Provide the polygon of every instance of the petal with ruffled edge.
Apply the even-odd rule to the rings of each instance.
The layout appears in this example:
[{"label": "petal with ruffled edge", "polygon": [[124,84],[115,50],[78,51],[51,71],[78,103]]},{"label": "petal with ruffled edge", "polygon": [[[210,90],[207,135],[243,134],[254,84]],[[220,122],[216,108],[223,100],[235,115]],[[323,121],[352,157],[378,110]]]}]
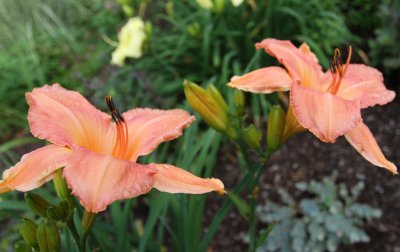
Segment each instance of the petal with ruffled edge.
[{"label": "petal with ruffled edge", "polygon": [[365,108],[371,106],[378,105],[376,104],[383,105],[392,101],[395,97],[395,92],[387,89],[384,84],[383,79],[382,73],[376,69],[365,65],[359,64],[350,64],[344,76],[339,89],[337,95],[345,99],[349,100],[353,100],[360,99],[361,108]]},{"label": "petal with ruffled edge", "polygon": [[146,155],[152,152],[160,143],[174,139],[178,137],[182,134],[183,129],[189,126],[193,122],[195,118],[185,111],[180,109],[168,110],[163,110],[143,108],[135,108],[122,114],[128,124],[129,138],[129,145],[127,151],[127,158],[135,161],[139,155]]},{"label": "petal with ruffled edge", "polygon": [[355,101],[349,101],[333,95],[327,92],[322,92],[305,87],[297,84],[293,84],[291,90],[290,99],[293,109],[294,114],[301,125],[309,130],[322,141],[327,142],[334,142],[338,136],[342,135],[349,130],[355,127],[361,120],[360,107],[359,102]]},{"label": "petal with ruffled edge", "polygon": [[251,92],[256,93],[260,93],[267,94],[279,91],[288,91],[293,81],[292,79],[285,69],[278,67],[266,67],[251,72],[241,76],[234,76],[228,84],[228,86],[242,90]]},{"label": "petal with ruffled edge", "polygon": [[117,159],[109,155],[103,155],[92,152],[78,146],[74,146],[72,155],[64,169],[63,174],[68,184],[72,190],[72,194],[79,198],[81,203],[87,211],[95,213],[105,210],[109,204],[117,200],[135,197],[139,195],[147,193],[152,187],[154,183],[153,175],[158,171],[151,165],[141,165],[127,160]]},{"label": "petal with ruffled edge", "polygon": [[72,146],[72,144],[78,144],[99,153],[110,152],[113,145],[114,138],[112,136],[110,116],[98,110],[94,107],[78,92],[66,90],[58,84],[50,86],[46,85],[42,87],[33,89],[33,91],[26,93],[26,97],[29,107],[28,119],[32,134],[36,137],[47,140],[55,144],[62,146]]},{"label": "petal with ruffled edge", "polygon": [[23,156],[20,161],[14,166],[4,171],[2,179],[0,182],[0,193],[16,190],[21,191],[29,191],[37,188],[41,186],[52,178],[54,173],[56,170],[65,166],[67,158],[69,157],[71,151],[66,148],[53,145],[49,145],[35,150]]},{"label": "petal with ruffled edge", "polygon": [[397,167],[391,162],[386,159],[375,139],[368,127],[362,122],[359,122],[356,127],[346,133],[345,136],[348,141],[364,158],[370,162],[375,165],[386,169],[393,173],[393,174],[397,174]]},{"label": "petal with ruffled edge", "polygon": [[263,49],[269,54],[274,57],[278,59],[279,62],[285,66],[291,76],[293,80],[300,81],[301,85],[318,88],[319,80],[323,74],[322,69],[318,62],[316,56],[312,53],[307,44],[303,43],[300,48],[296,48],[290,41],[286,41],[273,39],[266,39],[256,44],[256,49]]},{"label": "petal with ruffled edge", "polygon": [[212,178],[205,178],[205,179],[198,177],[187,171],[177,167],[167,164],[154,164],[158,172],[154,176],[155,183],[154,184],[154,188],[164,192],[173,193],[201,194],[213,191],[216,191],[220,193],[224,193],[224,186],[222,182],[218,179]]}]

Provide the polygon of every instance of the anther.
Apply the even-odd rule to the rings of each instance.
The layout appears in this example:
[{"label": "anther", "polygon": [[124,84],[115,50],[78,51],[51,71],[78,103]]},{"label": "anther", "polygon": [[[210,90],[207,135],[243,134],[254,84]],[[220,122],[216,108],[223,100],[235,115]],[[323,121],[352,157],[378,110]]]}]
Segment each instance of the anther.
[{"label": "anther", "polygon": [[109,110],[111,114],[111,116],[114,122],[118,123],[121,122],[125,122],[124,118],[123,117],[120,113],[116,108],[114,104],[111,96],[105,96],[105,101]]},{"label": "anther", "polygon": [[330,86],[329,86],[327,91],[335,95],[338,91],[342,80],[347,70],[348,65],[349,65],[352,52],[352,49],[350,45],[349,47],[348,56],[346,61],[344,65],[343,63],[340,50],[337,48],[335,49],[334,54],[329,66],[332,74],[332,80]]},{"label": "anther", "polygon": [[114,104],[111,96],[105,96],[105,101],[110,112],[112,120],[116,123],[116,131],[117,133],[115,142],[114,147],[112,152],[114,156],[122,158],[124,158],[128,142],[128,129],[127,124],[124,118],[117,109]]}]

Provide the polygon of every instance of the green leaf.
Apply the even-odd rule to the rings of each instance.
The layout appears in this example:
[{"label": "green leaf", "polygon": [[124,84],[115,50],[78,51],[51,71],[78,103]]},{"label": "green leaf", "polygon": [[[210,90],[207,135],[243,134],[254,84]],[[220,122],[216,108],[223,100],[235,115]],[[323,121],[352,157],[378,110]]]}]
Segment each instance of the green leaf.
[{"label": "green leaf", "polygon": [[228,192],[227,194],[229,198],[230,198],[238,210],[241,216],[245,218],[247,220],[249,220],[250,214],[250,205],[244,200],[239,196],[233,192]]}]

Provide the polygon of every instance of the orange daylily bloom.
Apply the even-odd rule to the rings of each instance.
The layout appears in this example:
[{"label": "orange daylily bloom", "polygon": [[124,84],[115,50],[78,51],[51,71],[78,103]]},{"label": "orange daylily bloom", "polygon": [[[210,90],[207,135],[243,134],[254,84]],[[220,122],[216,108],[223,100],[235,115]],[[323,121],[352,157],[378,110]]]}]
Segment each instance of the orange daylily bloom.
[{"label": "orange daylily bloom", "polygon": [[276,58],[285,68],[272,66],[256,70],[242,76],[234,76],[228,85],[235,88],[255,93],[262,93],[266,94],[279,91],[290,91],[290,104],[288,109],[284,139],[297,132],[307,129],[324,142],[334,142],[340,136],[344,135],[348,141],[362,156],[373,164],[387,169],[393,173],[397,173],[397,167],[385,158],[372,134],[361,118],[361,109],[376,105],[383,105],[393,100],[396,94],[392,91],[387,90],[383,82],[383,76],[377,69],[360,64],[350,64],[351,52],[351,46],[346,62],[342,62],[340,51],[336,48],[330,69],[324,73],[317,59],[305,42],[298,49],[289,41],[284,41],[273,39],[266,39],[256,45],[256,49],[264,49],[267,53]]},{"label": "orange daylily bloom", "polygon": [[27,191],[35,189],[53,178],[55,170],[64,167],[63,176],[72,190],[72,194],[77,196],[87,211],[95,213],[105,210],[108,205],[117,200],[134,197],[149,192],[153,187],[163,192],[199,194],[213,191],[224,192],[224,185],[218,178],[202,179],[180,168],[167,164],[140,164],[136,162],[138,157],[151,153],[160,143],[174,139],[181,135],[183,129],[187,127],[193,122],[194,118],[185,111],[180,109],[168,110],[160,110],[144,108],[136,108],[121,114],[115,108],[110,97],[105,97],[111,112],[111,116],[98,110],[93,106],[78,92],[66,90],[58,84],[46,85],[25,94],[29,107],[28,119],[32,133],[35,137],[49,141],[53,144],[45,146],[23,156],[20,162],[3,173],[3,178],[0,182],[0,194],[12,190]]}]

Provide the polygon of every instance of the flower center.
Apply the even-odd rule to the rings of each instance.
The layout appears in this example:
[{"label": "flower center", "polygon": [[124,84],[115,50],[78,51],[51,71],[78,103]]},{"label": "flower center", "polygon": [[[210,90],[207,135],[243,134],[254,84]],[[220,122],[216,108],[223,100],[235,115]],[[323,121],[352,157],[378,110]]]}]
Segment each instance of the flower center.
[{"label": "flower center", "polygon": [[346,61],[344,65],[343,63],[340,50],[337,47],[334,52],[333,58],[330,64],[330,70],[332,74],[332,80],[329,87],[327,91],[335,95],[338,91],[340,87],[341,82],[347,70],[348,66],[349,65],[352,53],[352,47],[350,46],[349,45],[348,56]]},{"label": "flower center", "polygon": [[117,132],[116,138],[112,152],[112,156],[123,159],[125,158],[128,142],[128,129],[126,121],[117,109],[113,103],[112,98],[111,96],[105,96],[105,101],[107,105],[111,115],[112,119],[116,124],[116,128]]}]

